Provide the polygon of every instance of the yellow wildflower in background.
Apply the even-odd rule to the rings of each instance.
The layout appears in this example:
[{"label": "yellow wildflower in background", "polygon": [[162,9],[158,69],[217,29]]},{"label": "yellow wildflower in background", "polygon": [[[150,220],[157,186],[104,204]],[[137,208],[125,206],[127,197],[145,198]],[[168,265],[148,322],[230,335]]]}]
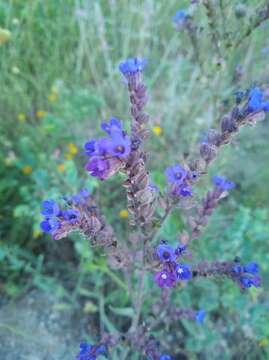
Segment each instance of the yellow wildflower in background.
[{"label": "yellow wildflower in background", "polygon": [[260,347],[267,347],[265,346],[269,345],[269,340],[267,338],[263,338],[265,339],[260,340],[258,344]]},{"label": "yellow wildflower in background", "polygon": [[33,234],[33,236],[35,239],[41,236],[42,232],[40,229],[34,229]]},{"label": "yellow wildflower in background", "polygon": [[19,113],[17,116],[18,121],[21,122],[25,122],[26,119],[26,115],[23,113]]},{"label": "yellow wildflower in background", "polygon": [[58,94],[59,96],[58,89],[56,86],[52,86],[51,89],[51,91],[49,95],[48,96],[48,101],[50,102],[54,102],[58,100]]},{"label": "yellow wildflower in background", "polygon": [[11,38],[11,33],[10,31],[6,29],[0,28],[0,45],[2,45],[8,42]]},{"label": "yellow wildflower in background", "polygon": [[31,166],[29,165],[25,165],[22,169],[23,174],[26,175],[30,175],[28,174],[32,173],[33,170]]},{"label": "yellow wildflower in background", "polygon": [[65,170],[65,165],[63,164],[59,164],[57,167],[59,172],[64,172]]},{"label": "yellow wildflower in background", "polygon": [[127,218],[129,215],[129,213],[127,209],[122,209],[121,211],[120,209],[119,216],[119,217],[123,218]]},{"label": "yellow wildflower in background", "polygon": [[48,95],[48,100],[49,102],[53,102],[57,101],[58,97],[58,94],[56,93],[52,93]]},{"label": "yellow wildflower in background", "polygon": [[161,135],[163,130],[162,129],[160,126],[154,126],[152,129],[153,133],[157,136],[160,136]]},{"label": "yellow wildflower in background", "polygon": [[38,110],[36,113],[37,118],[42,119],[46,114],[47,113],[43,110]]},{"label": "yellow wildflower in background", "polygon": [[68,152],[72,155],[76,155],[78,152],[78,148],[74,143],[70,143],[66,146],[68,146]]}]

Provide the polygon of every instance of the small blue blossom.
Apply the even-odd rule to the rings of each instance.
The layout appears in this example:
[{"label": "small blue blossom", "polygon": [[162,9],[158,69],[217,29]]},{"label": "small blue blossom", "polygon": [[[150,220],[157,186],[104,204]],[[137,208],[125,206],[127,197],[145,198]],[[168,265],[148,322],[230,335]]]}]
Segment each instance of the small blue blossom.
[{"label": "small blue blossom", "polygon": [[112,133],[111,139],[108,145],[108,153],[119,158],[124,158],[128,156],[131,150],[131,142],[129,137],[127,136],[123,136],[121,132],[116,132]]},{"label": "small blue blossom", "polygon": [[180,196],[187,197],[192,196],[193,194],[192,188],[191,186],[186,184],[182,184],[181,186],[177,186],[174,190],[173,193]]},{"label": "small blue blossom", "polygon": [[176,273],[178,280],[188,280],[192,278],[192,273],[189,265],[183,264],[178,264],[176,267]]},{"label": "small blue blossom", "polygon": [[162,262],[169,262],[174,261],[176,257],[174,249],[170,246],[165,244],[161,244],[157,247],[156,252],[158,256]]},{"label": "small blue blossom", "polygon": [[232,272],[237,273],[235,274],[239,274],[243,272],[243,267],[240,265],[236,265],[232,268]]},{"label": "small blue blossom", "polygon": [[264,101],[264,95],[262,90],[258,87],[253,87],[255,88],[252,88],[249,94],[248,105],[248,111],[251,112],[255,112],[262,111],[268,112],[269,110],[269,101]]},{"label": "small blue blossom", "polygon": [[60,212],[60,208],[58,204],[53,200],[49,199],[42,202],[42,206],[43,210],[41,212],[42,215],[46,217],[48,217],[59,216]]},{"label": "small blue blossom", "polygon": [[254,112],[262,110],[263,94],[262,90],[260,88],[256,87],[252,89],[249,94],[248,108],[250,112]]},{"label": "small blue blossom", "polygon": [[229,190],[235,187],[235,183],[232,181],[224,177],[220,176],[214,176],[212,180],[212,181],[220,190],[225,191]]},{"label": "small blue blossom", "polygon": [[87,156],[91,156],[90,157],[95,155],[96,153],[96,145],[97,141],[96,140],[93,140],[89,141],[84,145],[85,153]]},{"label": "small blue blossom", "polygon": [[70,224],[75,224],[80,218],[80,212],[78,210],[72,209],[68,209],[64,211],[63,212],[63,216],[66,221]]},{"label": "small blue blossom", "polygon": [[173,184],[182,185],[187,175],[187,171],[180,165],[176,165],[174,166],[168,167],[165,172],[167,179],[168,183]]},{"label": "small blue blossom", "polygon": [[77,355],[76,360],[96,360],[99,355],[106,355],[107,351],[107,350],[106,346],[102,344],[98,345],[93,345],[85,343],[81,343],[80,346],[80,353]]},{"label": "small blue blossom", "polygon": [[244,289],[250,288],[252,286],[256,287],[256,288],[261,286],[261,280],[259,276],[251,277],[250,277],[247,275],[242,275],[239,280],[242,287]]},{"label": "small blue blossom", "polygon": [[177,256],[181,256],[182,255],[186,252],[187,246],[188,245],[178,245],[176,249],[175,248],[175,253]]},{"label": "small blue blossom", "polygon": [[143,71],[147,63],[147,61],[142,59],[136,58],[137,57],[133,58],[130,58],[125,61],[121,62],[119,66],[119,69],[122,74],[127,77]]},{"label": "small blue blossom", "polygon": [[51,233],[57,230],[61,227],[61,225],[60,221],[55,218],[48,218],[46,219],[40,223],[40,227],[43,232],[47,233]]},{"label": "small blue blossom", "polygon": [[243,267],[244,271],[244,272],[249,273],[255,275],[259,273],[259,265],[256,263],[251,263],[247,264]]},{"label": "small blue blossom", "polygon": [[112,118],[108,121],[110,122],[103,122],[101,125],[102,130],[104,130],[108,135],[112,135],[110,134],[115,131],[119,131],[119,132],[123,131],[123,125],[121,121],[119,119],[115,118]]},{"label": "small blue blossom", "polygon": [[172,360],[171,356],[166,354],[162,355],[161,355],[159,359],[160,360]]},{"label": "small blue blossom", "polygon": [[187,11],[182,10],[178,10],[172,20],[173,20],[173,23],[178,26],[182,26],[183,25],[185,21],[188,16],[189,15],[185,12]]},{"label": "small blue blossom", "polygon": [[200,310],[196,312],[196,314],[195,318],[197,323],[199,324],[203,324],[204,323],[205,315],[206,317],[206,312],[204,310]]}]

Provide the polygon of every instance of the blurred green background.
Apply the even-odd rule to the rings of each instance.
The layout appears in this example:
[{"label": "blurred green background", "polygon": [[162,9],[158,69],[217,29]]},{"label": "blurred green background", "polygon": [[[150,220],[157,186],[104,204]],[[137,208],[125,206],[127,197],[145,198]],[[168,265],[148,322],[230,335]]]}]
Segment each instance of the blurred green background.
[{"label": "blurred green background", "polygon": [[[40,203],[45,198],[60,199],[61,195],[72,194],[83,186],[93,191],[109,221],[123,240],[128,234],[128,218],[125,211],[127,201],[122,197],[121,176],[116,177],[104,183],[97,182],[84,172],[83,143],[99,133],[100,122],[113,116],[129,121],[128,96],[117,66],[121,60],[131,56],[140,56],[148,59],[145,79],[150,97],[149,106],[151,138],[147,145],[150,155],[149,166],[154,181],[163,189],[165,182],[163,172],[166,167],[187,157],[197,151],[197,143],[208,128],[216,126],[221,117],[234,103],[234,92],[257,83],[269,85],[269,21],[265,22],[244,40],[240,38],[265,2],[256,0],[243,1],[213,0],[216,15],[216,29],[221,35],[221,64],[212,44],[206,11],[201,4],[190,6],[190,1],[162,0],[56,0],[0,0],[0,144],[0,288],[3,308],[12,304],[18,307],[34,291],[53,297],[54,309],[63,318],[69,313],[75,314],[72,331],[79,329],[77,338],[96,339],[103,327],[108,330],[129,328],[130,305],[122,275],[110,271],[101,253],[88,247],[88,243],[77,235],[56,243],[39,231]],[[228,280],[220,282],[205,280],[189,285],[179,293],[174,294],[174,303],[184,307],[202,308],[210,312],[204,327],[184,322],[172,328],[160,328],[162,346],[177,359],[269,359],[269,311],[268,287],[269,187],[268,144],[269,118],[255,128],[245,128],[234,140],[231,146],[223,148],[198,191],[199,197],[206,193],[212,173],[226,175],[237,183],[236,188],[213,216],[202,238],[193,244],[194,260],[233,259],[237,254],[244,262],[255,261],[262,267],[263,287],[243,294]],[[195,24],[201,29],[198,40],[199,63],[187,33],[176,31],[171,19],[179,7],[192,12]],[[5,318],[0,324],[0,356],[2,360],[23,359],[31,357],[16,357],[1,351],[9,342],[4,338],[15,334],[18,342],[17,351],[27,343],[27,337]],[[72,342],[66,342],[62,352],[57,353],[55,344],[49,345],[44,338],[31,359],[72,359],[77,351]],[[165,224],[160,237],[174,242],[176,233],[186,226],[181,213],[177,211]],[[145,314],[153,301],[149,298],[145,303]],[[239,40],[238,46],[225,46],[225,41],[233,43]],[[147,286],[152,289],[152,280],[149,275]],[[138,359],[136,354],[129,359]]]}]

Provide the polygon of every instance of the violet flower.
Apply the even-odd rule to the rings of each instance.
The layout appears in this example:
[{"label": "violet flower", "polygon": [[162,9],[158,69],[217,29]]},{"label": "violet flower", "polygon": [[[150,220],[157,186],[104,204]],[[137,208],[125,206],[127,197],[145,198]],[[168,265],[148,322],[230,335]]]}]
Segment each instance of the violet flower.
[{"label": "violet flower", "polygon": [[168,269],[163,269],[163,270],[155,274],[155,281],[159,287],[166,287],[171,288],[175,286],[176,282],[176,276],[173,272],[166,270]]}]

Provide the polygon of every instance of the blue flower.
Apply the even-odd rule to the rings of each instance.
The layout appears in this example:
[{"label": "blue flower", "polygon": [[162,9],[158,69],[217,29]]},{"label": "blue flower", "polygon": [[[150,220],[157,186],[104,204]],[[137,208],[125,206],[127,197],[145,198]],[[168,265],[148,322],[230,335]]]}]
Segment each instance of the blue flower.
[{"label": "blue flower", "polygon": [[178,256],[183,255],[185,252],[187,248],[187,245],[178,245],[176,249],[175,250],[175,254]]},{"label": "blue flower", "polygon": [[185,264],[178,264],[176,267],[176,273],[178,280],[188,280],[192,278],[192,273],[189,265]]},{"label": "blue flower", "polygon": [[259,273],[259,267],[257,263],[251,263],[247,264],[243,267],[244,271],[244,272],[249,273],[255,275]]},{"label": "blue flower", "polygon": [[176,258],[174,249],[170,246],[165,244],[161,244],[157,247],[156,252],[158,256],[162,262],[170,262],[175,260],[175,258]]},{"label": "blue flower", "polygon": [[187,175],[187,171],[180,165],[176,165],[174,166],[168,167],[165,172],[167,179],[168,183],[180,185],[183,183]]},{"label": "blue flower", "polygon": [[175,193],[176,191],[177,195],[182,195],[180,196],[187,197],[192,196],[193,192],[192,193],[192,188],[191,186],[186,184],[182,184],[182,185],[175,188],[173,192]]},{"label": "blue flower", "polygon": [[159,359],[160,360],[172,360],[171,356],[166,354],[162,355],[161,355]]},{"label": "blue flower", "polygon": [[212,181],[220,190],[225,191],[229,190],[235,187],[235,183],[232,181],[224,177],[220,176],[214,176],[212,179]]},{"label": "blue flower", "polygon": [[85,151],[86,149],[85,154],[88,156],[92,156],[96,154],[96,142],[97,144],[96,140],[90,140],[92,141],[88,141],[84,146]]},{"label": "blue flower", "polygon": [[262,90],[260,88],[256,87],[250,91],[249,96],[248,105],[248,109],[250,112],[254,112],[262,110],[263,94]]},{"label": "blue flower", "polygon": [[187,11],[182,10],[178,10],[173,18],[173,23],[176,25],[182,25],[185,21],[188,16],[189,15],[185,12]]},{"label": "blue flower", "polygon": [[80,216],[80,212],[78,210],[72,209],[68,209],[64,211],[63,212],[63,216],[66,221],[70,224],[75,224],[78,220],[79,222]]},{"label": "blue flower", "polygon": [[204,310],[200,310],[196,312],[196,314],[195,318],[197,323],[199,324],[203,324],[204,323],[205,315],[206,317],[206,312]]},{"label": "blue flower", "polygon": [[41,212],[42,215],[46,217],[48,217],[59,216],[61,211],[59,205],[53,200],[49,199],[42,202],[42,206],[43,210]]},{"label": "blue flower", "polygon": [[255,88],[252,88],[249,94],[248,105],[248,111],[251,112],[255,112],[262,111],[268,112],[269,110],[269,101],[264,101],[264,95],[262,90],[258,87],[253,87]]},{"label": "blue flower", "polygon": [[147,61],[134,57],[136,58],[130,58],[120,63],[119,68],[120,72],[125,76],[135,75],[136,73],[141,72],[143,71],[147,63]]},{"label": "blue flower", "polygon": [[232,272],[238,274],[242,273],[243,271],[243,267],[240,265],[236,265],[232,268]]},{"label": "blue flower", "polygon": [[110,122],[103,122],[101,125],[102,130],[104,130],[109,135],[111,135],[112,132],[117,131],[123,131],[123,127],[122,123],[119,119],[115,118],[112,118],[108,121]]},{"label": "blue flower", "polygon": [[93,345],[85,343],[81,343],[80,346],[80,353],[77,355],[76,360],[96,360],[99,355],[106,355],[107,351],[106,346],[102,344],[98,345]]},{"label": "blue flower", "polygon": [[239,280],[242,287],[246,289],[251,287],[252,286],[256,287],[256,288],[261,286],[261,280],[259,276],[251,277],[250,277],[246,275],[242,275]]},{"label": "blue flower", "polygon": [[54,218],[48,218],[46,219],[40,223],[40,227],[43,232],[47,233],[51,233],[57,230],[61,227],[61,225],[60,221]]},{"label": "blue flower", "polygon": [[110,154],[119,158],[126,158],[129,154],[131,150],[131,142],[129,137],[127,136],[123,136],[121,132],[112,132],[111,136],[111,140],[109,141],[107,150],[109,154]]}]

